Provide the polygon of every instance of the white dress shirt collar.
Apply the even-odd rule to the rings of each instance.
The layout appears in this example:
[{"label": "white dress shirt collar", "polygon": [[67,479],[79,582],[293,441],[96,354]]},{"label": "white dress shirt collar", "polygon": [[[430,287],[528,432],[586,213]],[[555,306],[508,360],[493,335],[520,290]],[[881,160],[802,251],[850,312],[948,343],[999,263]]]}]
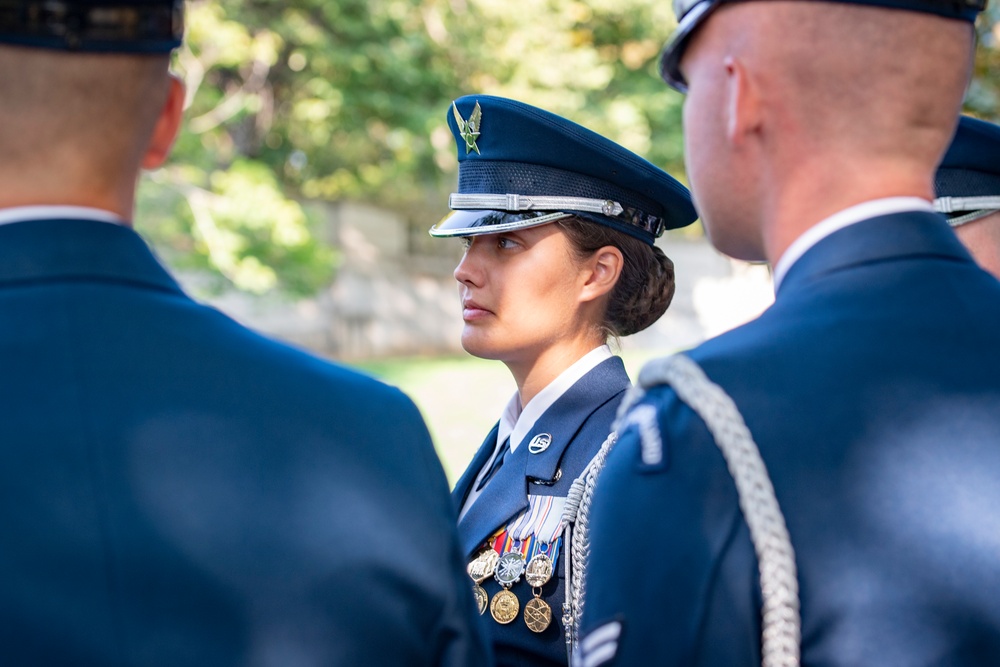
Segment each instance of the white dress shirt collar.
[{"label": "white dress shirt collar", "polygon": [[791,267],[811,248],[823,239],[837,231],[864,220],[885,215],[911,211],[934,211],[933,205],[927,200],[916,197],[889,197],[870,201],[852,206],[826,218],[810,228],[795,240],[785,251],[775,264],[773,270],[774,291],[777,292],[783,279]]},{"label": "white dress shirt collar", "polygon": [[491,466],[501,445],[509,436],[511,453],[519,446],[527,433],[552,404],[581,378],[603,361],[613,356],[608,345],[602,345],[588,353],[564,371],[540,392],[522,409],[519,398],[519,394],[515,392],[501,415],[494,451],[474,480],[459,515],[459,521],[463,518],[475,502],[481,493],[479,485],[483,476]]},{"label": "white dress shirt collar", "polygon": [[76,206],[55,206],[39,205],[37,206],[23,206],[7,208],[0,208],[0,225],[28,221],[52,219],[84,219],[122,225],[126,225],[127,221],[112,212],[96,208]]},{"label": "white dress shirt collar", "polygon": [[560,397],[581,378],[602,362],[613,356],[607,344],[598,347],[586,354],[565,370],[535,396],[522,409],[519,396],[516,392],[507,405],[501,417],[498,432],[498,445],[510,436],[510,451],[515,451],[535,423],[552,405]]}]

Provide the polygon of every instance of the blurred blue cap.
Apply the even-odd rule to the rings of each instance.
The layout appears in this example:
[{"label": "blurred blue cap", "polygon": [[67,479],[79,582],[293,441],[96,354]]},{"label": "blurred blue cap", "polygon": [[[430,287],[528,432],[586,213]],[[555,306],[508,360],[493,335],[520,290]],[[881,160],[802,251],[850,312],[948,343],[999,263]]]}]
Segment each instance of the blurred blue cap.
[{"label": "blurred blue cap", "polygon": [[0,44],[72,51],[118,53],[167,53],[180,45],[183,35],[183,0],[0,0]]},{"label": "blurred blue cap", "polygon": [[[750,0],[674,0],[673,7],[678,23],[677,28],[666,44],[660,62],[660,73],[666,83],[680,92],[687,92],[687,84],[680,70],[680,63],[684,50],[695,31],[711,14],[716,8],[725,3],[752,1]],[[988,0],[804,0],[808,1],[830,1],[897,9],[925,12],[948,18],[975,21],[979,12],[984,10]]]},{"label": "blurred blue cap", "polygon": [[949,217],[949,224],[957,226],[985,216],[1000,210],[1000,126],[963,115],[959,121],[958,128],[950,146],[939,167],[935,177],[935,208]]},{"label": "blurred blue cap", "polygon": [[615,143],[564,118],[517,101],[485,95],[469,95],[454,101],[448,112],[448,123],[457,143],[459,166],[458,192],[451,195],[448,206],[454,211],[430,230],[431,235],[441,237],[491,234],[536,226],[575,216],[618,230],[651,244],[666,230],[686,226],[698,218],[687,189],[663,170]]}]

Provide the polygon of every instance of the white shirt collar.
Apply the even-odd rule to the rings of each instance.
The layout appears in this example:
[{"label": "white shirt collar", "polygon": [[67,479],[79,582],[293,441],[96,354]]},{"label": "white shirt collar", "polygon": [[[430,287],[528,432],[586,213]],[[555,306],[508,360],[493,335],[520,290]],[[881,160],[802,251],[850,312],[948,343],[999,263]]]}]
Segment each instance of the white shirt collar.
[{"label": "white shirt collar", "polygon": [[27,221],[53,219],[84,219],[122,225],[127,224],[125,220],[112,212],[96,208],[76,206],[39,206],[23,206],[7,208],[0,208],[0,225]]},{"label": "white shirt collar", "polygon": [[613,356],[608,345],[602,345],[588,353],[564,371],[532,399],[522,411],[518,393],[515,393],[507,405],[501,417],[498,428],[497,440],[493,454],[486,462],[475,478],[459,515],[459,521],[463,518],[478,498],[482,491],[478,489],[481,478],[489,468],[500,447],[509,436],[511,453],[520,445],[526,434],[551,405],[581,378],[600,363]]},{"label": "white shirt collar", "polygon": [[792,266],[811,248],[823,239],[839,230],[861,221],[880,216],[910,211],[934,211],[933,205],[927,200],[916,197],[890,197],[865,202],[852,206],[826,218],[808,229],[789,246],[775,264],[773,270],[774,291],[777,292],[783,279]]},{"label": "white shirt collar", "polygon": [[522,410],[520,403],[519,396],[516,392],[507,405],[501,417],[498,432],[498,445],[510,436],[510,450],[514,452],[535,423],[552,405],[560,397],[581,378],[602,362],[613,356],[608,345],[601,345],[585,355],[564,371],[528,402]]}]

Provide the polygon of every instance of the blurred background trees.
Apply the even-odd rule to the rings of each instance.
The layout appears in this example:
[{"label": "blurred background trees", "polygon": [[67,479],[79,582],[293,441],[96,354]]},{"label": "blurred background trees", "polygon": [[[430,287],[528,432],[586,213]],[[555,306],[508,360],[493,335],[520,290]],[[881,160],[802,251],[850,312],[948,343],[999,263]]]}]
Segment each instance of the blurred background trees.
[{"label": "blurred background trees", "polygon": [[[669,2],[625,0],[189,0],[187,44],[176,56],[176,68],[188,85],[187,124],[168,166],[146,177],[139,210],[140,229],[175,266],[208,269],[224,284],[257,293],[278,289],[291,294],[309,294],[329,282],[338,257],[318,231],[323,212],[309,203],[347,199],[371,202],[403,214],[414,226],[425,229],[442,215],[457,172],[454,147],[444,118],[449,100],[473,92],[511,96],[567,116],[629,147],[684,180],[679,95],[660,82],[656,69],[659,50],[675,25]],[[996,3],[980,20],[977,69],[966,107],[974,114],[994,121],[1000,118],[1000,7]]]}]

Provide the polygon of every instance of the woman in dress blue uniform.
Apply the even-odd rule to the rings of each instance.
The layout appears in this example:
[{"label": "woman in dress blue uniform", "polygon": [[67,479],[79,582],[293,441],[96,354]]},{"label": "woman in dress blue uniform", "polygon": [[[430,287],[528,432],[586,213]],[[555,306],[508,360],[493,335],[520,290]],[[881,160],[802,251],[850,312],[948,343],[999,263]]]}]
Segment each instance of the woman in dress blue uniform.
[{"label": "woman in dress blue uniform", "polygon": [[687,190],[666,173],[618,145],[563,118],[512,100],[487,96],[467,96],[454,101],[447,116],[458,145],[459,191],[450,197],[451,214],[430,230],[435,237],[462,237],[467,251],[455,271],[463,306],[463,347],[475,356],[503,361],[514,377],[518,389],[452,492],[459,511],[460,544],[469,562],[468,571],[500,665],[566,665],[567,656],[562,617],[566,590],[562,562],[567,557],[563,513],[572,482],[582,474],[608,437],[617,408],[630,382],[620,358],[612,355],[606,340],[644,330],[664,313],[674,292],[673,265],[653,242],[665,229],[687,225],[697,218]]}]

